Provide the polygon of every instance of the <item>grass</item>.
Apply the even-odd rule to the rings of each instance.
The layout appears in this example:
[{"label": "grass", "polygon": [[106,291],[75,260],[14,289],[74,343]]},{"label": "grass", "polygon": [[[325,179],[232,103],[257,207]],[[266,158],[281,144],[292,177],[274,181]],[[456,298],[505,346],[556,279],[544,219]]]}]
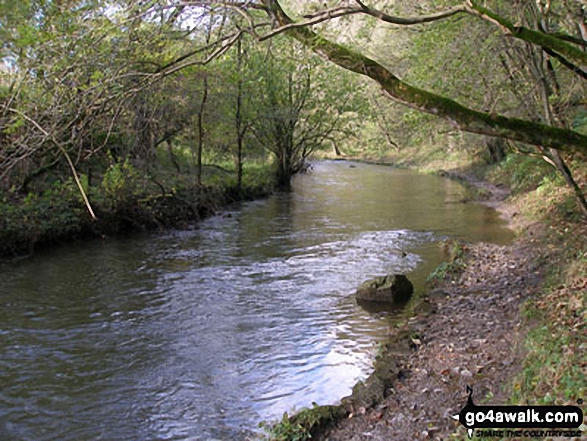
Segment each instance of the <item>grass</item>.
[{"label": "grass", "polygon": [[554,167],[539,157],[525,155],[514,153],[507,156],[504,161],[489,168],[485,178],[497,183],[506,185],[511,189],[513,194],[520,194],[529,192],[538,188],[544,180],[556,180],[557,186],[562,184],[562,180],[557,173]]},{"label": "grass", "polygon": [[304,441],[310,439],[326,425],[336,420],[342,416],[345,412],[338,406],[320,406],[314,403],[312,408],[305,408],[291,416],[285,413],[280,421],[273,423],[261,423],[261,427],[265,430],[265,435],[263,439],[271,441]]},{"label": "grass", "polygon": [[[542,248],[549,251],[542,259],[548,259],[548,272],[542,293],[528,301],[524,307],[525,325],[531,328],[525,342],[528,353],[523,365],[523,371],[514,381],[512,403],[559,404],[576,404],[577,400],[587,398],[587,303],[587,224],[577,221],[574,214],[568,211],[570,195],[552,186],[551,191],[537,191],[528,197],[541,199],[530,205],[533,217],[540,218],[548,228]],[[536,213],[541,201],[551,208]]]},{"label": "grass", "polygon": [[[302,423],[293,421],[286,412],[283,416],[282,420],[276,423],[270,424],[261,423],[261,428],[265,429],[266,433],[265,439],[272,441],[304,441],[311,438],[311,433],[308,427],[305,427]],[[308,409],[300,411],[300,415],[304,412],[309,410]]]}]

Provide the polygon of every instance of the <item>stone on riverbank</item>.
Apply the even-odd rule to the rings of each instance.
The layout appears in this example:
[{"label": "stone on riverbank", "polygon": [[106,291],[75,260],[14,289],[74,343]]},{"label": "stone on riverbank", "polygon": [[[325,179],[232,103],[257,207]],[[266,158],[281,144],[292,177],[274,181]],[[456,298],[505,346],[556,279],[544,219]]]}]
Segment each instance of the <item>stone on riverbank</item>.
[{"label": "stone on riverbank", "polygon": [[384,303],[392,303],[399,304],[407,302],[413,293],[413,285],[405,275],[387,275],[366,281],[359,287],[355,294],[357,301]]}]

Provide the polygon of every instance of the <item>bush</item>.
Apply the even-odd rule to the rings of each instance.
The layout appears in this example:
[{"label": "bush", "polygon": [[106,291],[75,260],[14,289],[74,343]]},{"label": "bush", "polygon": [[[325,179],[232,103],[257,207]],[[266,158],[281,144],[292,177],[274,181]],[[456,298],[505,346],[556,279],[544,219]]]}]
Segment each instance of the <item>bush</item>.
[{"label": "bush", "polygon": [[49,179],[42,183],[44,189],[24,195],[8,192],[0,193],[0,256],[12,257],[31,253],[36,245],[54,243],[86,236],[100,236],[132,230],[149,230],[174,226],[182,226],[214,213],[229,202],[265,196],[270,193],[269,167],[262,165],[246,166],[242,190],[237,192],[232,174],[222,173],[222,179],[217,179],[214,185],[207,185],[200,188],[193,184],[193,175],[168,174],[158,179],[146,176],[126,160],[124,162],[111,164],[107,169],[98,185],[90,188],[87,176],[81,175],[80,180],[98,219],[94,221],[88,213],[79,190],[71,178],[50,183]]},{"label": "bush", "polygon": [[103,203],[112,205],[114,208],[128,200],[138,196],[141,192],[141,176],[137,169],[126,159],[123,163],[115,163],[109,166],[104,175],[101,183],[102,199]]},{"label": "bush", "polygon": [[497,165],[490,174],[490,179],[506,185],[511,188],[513,193],[517,194],[536,189],[539,186],[546,180],[556,180],[557,173],[554,167],[541,158],[519,154],[509,154],[506,159]]},{"label": "bush", "polygon": [[81,197],[71,179],[63,183],[57,182],[49,189],[40,194],[30,193],[17,203],[9,200],[9,195],[5,194],[0,202],[0,255],[12,256],[32,251],[34,244],[40,241],[50,243],[59,241],[66,237],[76,237],[81,230],[85,207],[80,202]]}]

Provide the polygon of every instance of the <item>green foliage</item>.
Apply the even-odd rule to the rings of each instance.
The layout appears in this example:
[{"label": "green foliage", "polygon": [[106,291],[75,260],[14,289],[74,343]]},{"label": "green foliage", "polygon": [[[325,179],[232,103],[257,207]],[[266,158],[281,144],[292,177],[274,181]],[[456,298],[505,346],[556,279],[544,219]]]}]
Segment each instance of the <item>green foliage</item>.
[{"label": "green foliage", "polygon": [[[524,310],[525,317],[535,324],[526,339],[527,355],[523,365],[523,372],[515,379],[511,400],[515,403],[531,401],[537,404],[564,404],[573,403],[579,398],[583,398],[587,392],[587,380],[583,368],[587,362],[585,347],[587,343],[583,332],[587,317],[587,293],[580,288],[585,279],[583,261],[583,273],[576,272],[574,260],[562,260],[549,275],[548,286],[543,294],[527,303]],[[573,247],[567,258],[572,258],[582,252]],[[574,234],[569,230],[565,235]]]},{"label": "green foliage", "polygon": [[572,124],[572,128],[576,131],[583,134],[587,134],[587,109],[581,108],[577,112],[573,119]]},{"label": "green foliage", "polygon": [[137,169],[127,159],[122,163],[116,162],[109,167],[104,174],[101,184],[104,198],[116,204],[132,198],[139,194],[141,186],[141,175]]},{"label": "green foliage", "polygon": [[271,441],[305,441],[311,438],[311,434],[309,430],[300,423],[293,423],[286,411],[278,424],[269,425],[261,422],[261,427],[267,430],[268,434],[268,439]]},{"label": "green foliage", "polygon": [[15,190],[0,192],[0,257],[31,253],[36,246],[71,240],[83,236],[101,234],[113,234],[129,230],[145,230],[189,223],[214,212],[228,202],[265,196],[272,191],[271,170],[266,164],[247,163],[244,172],[244,179],[240,192],[236,192],[234,175],[230,171],[213,174],[219,168],[212,166],[206,167],[210,172],[208,184],[202,190],[194,186],[193,174],[178,174],[174,169],[157,170],[156,177],[141,173],[127,161],[111,164],[100,180],[91,186],[87,175],[81,174],[80,180],[98,217],[97,221],[92,220],[86,210],[79,191],[72,179],[56,180],[51,184],[44,182],[46,188],[20,196]]},{"label": "green foliage", "polygon": [[257,82],[258,93],[253,96],[255,115],[252,131],[257,142],[265,147],[273,156],[276,169],[276,178],[280,185],[287,186],[292,176],[304,168],[306,159],[315,152],[337,145],[341,147],[350,137],[355,135],[357,127],[364,122],[357,118],[357,114],[365,104],[359,93],[362,88],[359,82],[355,81],[350,73],[330,65],[313,55],[294,41],[276,37],[272,42],[272,55],[261,64],[255,66],[258,75]]},{"label": "green foliage", "polygon": [[32,251],[34,244],[39,241],[50,243],[77,236],[81,229],[81,222],[85,215],[84,207],[79,202],[79,192],[71,179],[65,182],[55,182],[52,187],[46,190],[41,194],[30,193],[17,203],[11,201],[7,193],[0,202],[0,255],[10,256]]},{"label": "green foliage", "polygon": [[527,337],[526,345],[529,354],[524,363],[523,371],[515,383],[511,401],[518,403],[528,402],[531,396],[533,404],[573,403],[576,399],[584,396],[587,391],[587,381],[582,368],[586,361],[584,353],[579,347],[581,343],[581,339],[569,332],[557,330],[546,324],[532,330]]},{"label": "green foliage", "polygon": [[285,412],[280,422],[271,424],[263,422],[259,425],[267,431],[267,439],[271,441],[305,441],[311,439],[320,429],[338,419],[346,414],[344,410],[339,406],[320,406],[313,402],[312,408],[305,408],[298,412],[294,415],[290,416]]},{"label": "green foliage", "polygon": [[499,182],[510,187],[514,193],[520,193],[535,189],[543,183],[554,180],[560,183],[559,178],[555,177],[557,173],[553,166],[540,157],[534,156],[529,156],[515,153],[507,155],[506,159],[497,165],[488,173],[488,177],[497,182]]},{"label": "green foliage", "polygon": [[450,239],[448,239],[438,244],[442,248],[447,260],[443,262],[427,277],[426,282],[433,284],[445,280],[448,276],[453,277],[466,267],[465,259],[464,258],[468,247],[462,242]]},{"label": "green foliage", "polygon": [[[206,65],[200,64],[213,50],[203,49],[207,41],[230,42],[225,36],[249,24],[232,8],[204,18],[187,33],[184,22],[158,2],[109,4],[98,0],[58,2],[22,0],[13,4],[0,3],[2,57],[16,67],[2,72],[0,100],[11,107],[0,116],[0,170],[2,188],[34,187],[39,200],[26,199],[24,195],[10,196],[29,206],[41,204],[49,177],[65,182],[61,147],[71,155],[80,171],[93,170],[93,179],[100,181],[94,188],[83,174],[81,184],[104,214],[122,209],[159,223],[165,208],[192,186],[195,158],[201,153],[205,163],[221,164],[231,175],[219,171],[217,167],[203,167],[203,185],[236,194],[236,101],[240,99],[240,128],[245,127],[243,161],[253,165],[245,168],[242,194],[268,191],[266,161],[272,154],[285,180],[303,167],[303,160],[313,152],[339,147],[341,151],[380,159],[393,150],[393,160],[404,165],[456,166],[478,154],[476,138],[463,136],[431,116],[389,104],[387,98],[371,98],[381,92],[360,77],[316,58],[283,35],[272,39],[270,45],[257,44],[247,37],[242,39],[242,52],[229,51]],[[364,45],[386,66],[391,66],[410,82],[488,111],[497,111],[534,120],[544,118],[536,101],[537,80],[530,77],[509,78],[510,74],[529,70],[504,68],[503,54],[515,54],[519,47],[508,43],[488,24],[462,15],[420,26],[393,29],[367,17],[352,16],[320,26],[331,37],[350,47]],[[576,131],[587,133],[583,103],[584,86],[568,79],[555,59],[554,70],[558,81],[547,101]],[[537,186],[546,193],[558,183],[544,161],[512,156],[495,171],[520,191]],[[431,12],[460,3],[456,0],[426,0],[386,5],[386,12],[407,16]],[[517,4],[496,0],[487,5],[513,19],[521,14]],[[324,8],[323,2],[294,2],[299,15]],[[204,133],[203,152],[197,152],[197,138]],[[200,108],[205,85],[209,96],[205,108]],[[253,20],[266,18],[260,11],[249,11]],[[202,114],[202,131],[194,124],[197,113]],[[571,30],[562,22],[553,24],[555,30]],[[471,50],[470,40],[484,42]],[[161,184],[162,189],[148,179],[149,174]],[[530,66],[523,57],[518,57],[523,66]],[[216,19],[219,26],[204,26]],[[559,4],[556,16],[564,16]],[[71,196],[78,205],[80,196]],[[37,181],[29,186],[31,175]]]},{"label": "green foliage", "polygon": [[550,173],[543,177],[536,191],[537,196],[544,196],[549,194],[561,187],[565,184],[564,179],[561,174],[554,174]]}]

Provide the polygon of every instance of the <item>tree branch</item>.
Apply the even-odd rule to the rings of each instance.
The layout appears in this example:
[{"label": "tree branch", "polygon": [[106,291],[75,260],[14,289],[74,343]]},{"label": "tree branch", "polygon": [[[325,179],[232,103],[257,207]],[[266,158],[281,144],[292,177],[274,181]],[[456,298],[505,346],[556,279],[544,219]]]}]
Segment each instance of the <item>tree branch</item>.
[{"label": "tree branch", "polygon": [[[303,16],[308,19],[324,21],[348,15],[361,13],[369,15],[387,23],[406,26],[427,23],[444,19],[450,17],[459,13],[468,12],[467,7],[463,5],[451,8],[445,11],[414,17],[398,17],[387,14],[377,9],[368,6],[361,1],[357,1],[359,7],[339,7],[326,10]],[[311,24],[306,21],[306,25]]]},{"label": "tree branch", "polygon": [[86,194],[84,190],[72,160],[67,152],[62,145],[41,126],[41,125],[24,113],[16,109],[12,108],[8,108],[7,110],[17,114],[32,124],[46,137],[51,140],[62,153],[65,157],[72,172],[72,174],[84,201],[85,204],[91,216],[94,220],[97,219]]},{"label": "tree branch", "polygon": [[486,8],[478,4],[473,0],[466,0],[468,13],[483,19],[498,26],[507,34],[513,37],[543,48],[551,50],[560,54],[566,58],[583,65],[587,65],[587,53],[569,43],[563,39],[559,38],[555,35],[533,30],[523,26],[519,26]]},{"label": "tree branch", "polygon": [[570,62],[565,58],[561,55],[547,48],[543,48],[544,52],[556,59],[565,67],[584,79],[587,80],[587,72],[576,65]]},{"label": "tree branch", "polygon": [[[503,17],[480,5],[475,0],[466,0],[465,4],[432,14],[406,18],[393,16],[367,5],[362,0],[356,0],[358,7],[345,6],[333,8],[304,16],[307,21],[281,23],[280,27],[261,37],[260,41],[266,40],[276,35],[286,32],[291,29],[312,26],[332,19],[355,14],[365,14],[387,23],[405,26],[421,24],[445,19],[460,13],[465,13],[482,19],[498,26],[508,35],[556,53],[564,59],[571,60],[580,65],[587,65],[587,53],[572,44],[587,45],[585,41],[570,36],[558,34],[549,34],[515,24]],[[581,74],[572,68],[572,62],[571,65],[562,63],[574,72]]]},{"label": "tree branch", "polygon": [[365,14],[391,24],[406,26],[427,23],[444,19],[450,17],[459,13],[468,12],[467,6],[458,6],[445,11],[416,17],[398,17],[392,16],[374,8],[368,6],[361,2],[357,2],[360,6],[355,7],[345,6],[328,9],[312,14],[308,14],[303,17],[308,20],[297,22],[291,22],[276,29],[260,38],[260,41],[267,40],[292,28],[312,26],[327,21],[345,16],[360,14]]},{"label": "tree branch", "polygon": [[277,0],[264,0],[277,22],[283,27],[288,26],[287,32],[307,47],[343,68],[368,77],[378,82],[386,95],[397,102],[424,112],[438,116],[447,120],[456,127],[464,131],[497,137],[502,137],[534,145],[542,145],[561,150],[587,152],[587,137],[576,132],[533,122],[473,110],[449,99],[412,86],[401,80],[383,66],[371,59],[330,41],[318,35],[305,27],[291,26],[294,22],[283,10]]},{"label": "tree branch", "polygon": [[357,3],[359,3],[361,12],[374,17],[382,21],[393,24],[406,26],[427,23],[444,19],[463,12],[468,12],[467,7],[463,5],[457,6],[447,10],[431,14],[414,17],[409,17],[405,18],[392,16],[374,8],[366,6],[363,2],[357,0]]}]

